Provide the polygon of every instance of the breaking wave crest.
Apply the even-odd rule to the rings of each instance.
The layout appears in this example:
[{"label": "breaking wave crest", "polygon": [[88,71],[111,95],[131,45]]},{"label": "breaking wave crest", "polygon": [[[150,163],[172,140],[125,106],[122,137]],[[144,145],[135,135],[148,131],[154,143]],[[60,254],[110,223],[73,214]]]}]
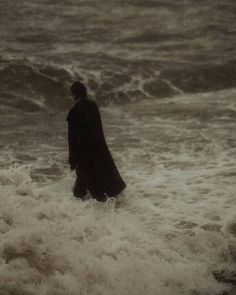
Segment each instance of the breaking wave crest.
[{"label": "breaking wave crest", "polygon": [[57,110],[67,106],[69,101],[68,96],[67,84],[71,79],[69,73],[65,70],[48,66],[42,67],[28,63],[18,62],[7,64],[7,65],[0,70],[0,78],[2,82],[0,91],[1,103],[6,107],[10,107],[16,110],[34,112],[49,108]]},{"label": "breaking wave crest", "polygon": [[0,72],[1,85],[0,90],[1,113],[3,114],[9,110],[31,112],[45,111],[56,112],[66,110],[71,104],[71,100],[69,88],[72,81],[78,79],[84,82],[88,86],[90,96],[94,98],[100,105],[106,105],[112,103],[121,104],[134,102],[139,100],[150,99],[158,99],[173,96],[178,94],[210,91],[234,87],[236,79],[236,72],[233,62],[220,65],[191,67],[175,66],[170,70],[168,66],[165,68],[153,62],[141,61],[127,61],[127,65],[124,64],[124,60],[108,58],[103,56],[100,61],[106,64],[99,71],[96,66],[81,67],[73,68],[59,67],[52,64],[43,65],[38,63],[33,63],[29,61],[14,61],[3,63]]}]

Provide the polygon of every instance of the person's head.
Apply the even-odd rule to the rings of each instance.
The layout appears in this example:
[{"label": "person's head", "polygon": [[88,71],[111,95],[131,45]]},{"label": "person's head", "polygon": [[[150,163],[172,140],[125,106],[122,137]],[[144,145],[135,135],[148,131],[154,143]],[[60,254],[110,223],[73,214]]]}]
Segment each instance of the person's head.
[{"label": "person's head", "polygon": [[87,89],[85,85],[81,82],[79,81],[75,81],[71,86],[71,92],[74,99],[74,100],[83,99],[87,99]]}]

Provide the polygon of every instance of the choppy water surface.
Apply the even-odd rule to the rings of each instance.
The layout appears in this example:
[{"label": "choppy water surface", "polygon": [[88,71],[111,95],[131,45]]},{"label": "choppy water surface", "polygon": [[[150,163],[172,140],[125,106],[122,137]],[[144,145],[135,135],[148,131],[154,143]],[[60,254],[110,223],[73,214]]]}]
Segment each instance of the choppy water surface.
[{"label": "choppy water surface", "polygon": [[[236,218],[235,214],[236,168],[236,122],[235,19],[236,9],[234,1],[138,1],[26,1],[0,1],[1,33],[0,56],[0,145],[1,149],[0,162],[0,289],[2,294],[108,294],[187,294],[222,294],[233,287],[228,283],[221,284],[213,277],[215,272],[235,273],[236,247]],[[106,204],[99,204],[92,200],[82,202],[73,199],[71,189],[75,177],[68,167],[66,114],[71,104],[68,86],[76,77],[88,84],[90,95],[100,105],[107,141],[121,173],[128,186],[117,203],[111,200]]]},{"label": "choppy water surface", "polygon": [[[236,76],[235,67],[236,43],[235,4],[233,0],[223,1],[192,1],[188,0],[176,1],[75,1],[4,1],[0,2],[2,24],[0,29],[1,35],[0,56],[1,64],[0,77],[2,82],[0,88],[2,105],[34,111],[41,109],[44,104],[54,110],[57,106],[51,105],[55,98],[58,107],[64,108],[68,101],[66,86],[75,76],[86,81],[90,88],[91,94],[95,95],[97,100],[103,104],[112,101],[124,103],[130,101],[161,98],[178,94],[184,91],[188,93],[228,88],[235,86]],[[25,103],[20,104],[16,96],[20,94]]]}]

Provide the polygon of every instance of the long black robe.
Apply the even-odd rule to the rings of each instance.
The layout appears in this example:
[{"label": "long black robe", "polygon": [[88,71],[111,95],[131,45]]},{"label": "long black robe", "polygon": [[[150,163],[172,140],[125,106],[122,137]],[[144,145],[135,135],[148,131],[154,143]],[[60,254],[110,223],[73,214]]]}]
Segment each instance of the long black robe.
[{"label": "long black robe", "polygon": [[77,166],[80,173],[85,173],[91,176],[86,184],[88,191],[91,186],[92,188],[105,194],[109,197],[113,197],[119,194],[126,186],[120,175],[109,150],[105,140],[100,114],[96,103],[87,99],[78,100],[69,112],[67,117],[68,125],[69,162],[71,166]]}]

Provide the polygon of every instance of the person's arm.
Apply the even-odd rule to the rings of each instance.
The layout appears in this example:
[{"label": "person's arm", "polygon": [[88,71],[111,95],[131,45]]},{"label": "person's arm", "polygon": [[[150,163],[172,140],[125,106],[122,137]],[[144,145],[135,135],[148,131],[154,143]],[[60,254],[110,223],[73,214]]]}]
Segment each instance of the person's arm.
[{"label": "person's arm", "polygon": [[103,130],[101,117],[100,112],[98,107],[94,102],[89,118],[90,123],[89,121],[90,132],[92,139],[93,143],[95,143],[95,144],[102,141],[105,141]]},{"label": "person's arm", "polygon": [[72,121],[68,121],[68,138],[69,156],[69,162],[71,170],[73,170],[76,168],[77,160],[77,143],[76,128],[75,123]]}]

